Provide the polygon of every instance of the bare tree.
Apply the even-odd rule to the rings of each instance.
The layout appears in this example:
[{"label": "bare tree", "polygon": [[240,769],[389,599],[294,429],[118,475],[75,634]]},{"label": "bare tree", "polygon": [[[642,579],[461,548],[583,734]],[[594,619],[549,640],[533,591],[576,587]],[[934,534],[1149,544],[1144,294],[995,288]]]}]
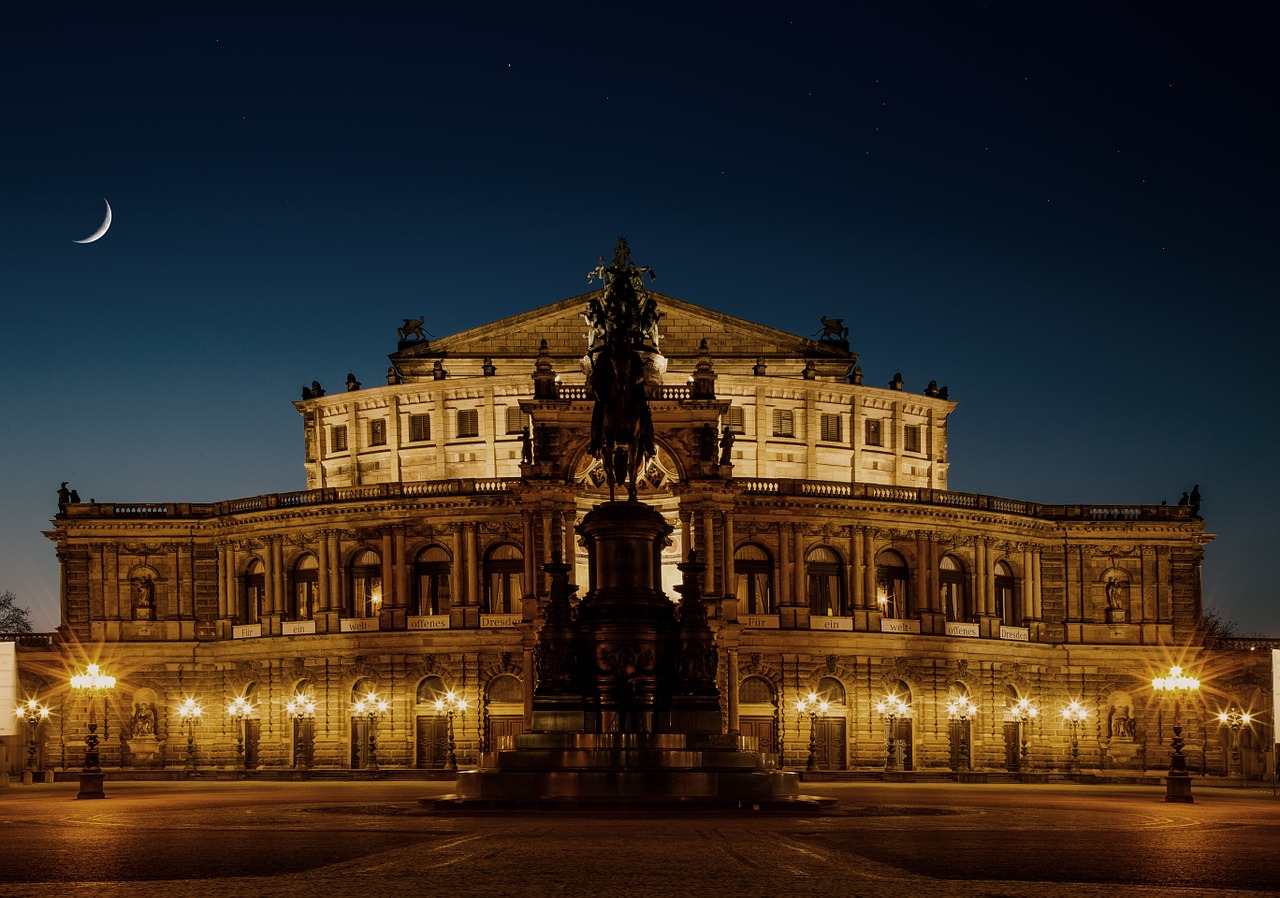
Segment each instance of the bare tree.
[{"label": "bare tree", "polygon": [[31,633],[30,610],[17,604],[17,597],[12,591],[6,590],[0,597],[0,633],[17,634]]}]

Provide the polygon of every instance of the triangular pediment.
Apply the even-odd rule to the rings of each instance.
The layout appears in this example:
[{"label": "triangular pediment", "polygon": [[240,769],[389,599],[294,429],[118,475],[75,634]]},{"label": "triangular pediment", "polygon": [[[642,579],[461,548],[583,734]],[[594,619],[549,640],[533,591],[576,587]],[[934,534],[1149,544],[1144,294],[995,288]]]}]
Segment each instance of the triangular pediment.
[{"label": "triangular pediment", "polygon": [[[444,337],[406,346],[390,356],[392,361],[405,374],[427,373],[436,358],[470,359],[489,358],[496,364],[501,360],[531,359],[538,354],[541,341],[545,339],[552,358],[558,362],[578,359],[587,352],[587,326],[582,316],[591,297],[602,295],[597,290]],[[704,338],[713,359],[763,359],[800,358],[837,359],[850,363],[856,357],[838,345],[803,337],[651,291],[663,315],[658,328],[661,353],[669,359],[696,358]]]}]

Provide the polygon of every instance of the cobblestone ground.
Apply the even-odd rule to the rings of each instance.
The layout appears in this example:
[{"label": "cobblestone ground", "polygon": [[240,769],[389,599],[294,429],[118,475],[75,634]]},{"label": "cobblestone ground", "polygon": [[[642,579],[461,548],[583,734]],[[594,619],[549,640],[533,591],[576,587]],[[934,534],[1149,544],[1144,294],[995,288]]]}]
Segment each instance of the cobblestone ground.
[{"label": "cobblestone ground", "polygon": [[74,783],[0,789],[0,831],[3,835],[0,895],[17,898],[88,895],[136,898],[289,896],[542,895],[955,895],[1248,895],[1280,889],[1280,803],[1267,792],[1201,790],[1194,805],[1165,805],[1159,789],[1126,787],[928,784],[814,784],[805,791],[840,799],[839,808],[817,817],[675,814],[534,815],[516,814],[443,815],[423,809],[416,799],[446,793],[450,785],[415,781],[315,782],[109,783],[105,801],[76,801]]}]

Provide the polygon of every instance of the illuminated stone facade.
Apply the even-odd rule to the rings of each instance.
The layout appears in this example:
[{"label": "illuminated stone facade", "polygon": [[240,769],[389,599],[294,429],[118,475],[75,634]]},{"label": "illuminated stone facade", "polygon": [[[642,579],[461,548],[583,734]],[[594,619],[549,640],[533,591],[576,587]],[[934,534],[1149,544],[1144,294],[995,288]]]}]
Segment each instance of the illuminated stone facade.
[{"label": "illuminated stone facade", "polygon": [[[1200,564],[1209,534],[1187,506],[1050,505],[947,490],[947,421],[955,405],[937,384],[865,383],[838,321],[818,339],[799,337],[660,295],[662,312],[651,402],[659,453],[646,472],[641,496],[676,527],[663,561],[667,593],[691,547],[708,566],[703,590],[717,635],[724,727],[756,738],[786,765],[813,764],[823,770],[882,770],[886,763],[886,724],[876,704],[893,692],[911,708],[896,726],[895,767],[1049,772],[1153,770],[1167,763],[1171,711],[1153,700],[1149,678],[1179,661],[1217,690],[1182,709],[1191,766],[1226,773],[1226,743],[1211,714],[1229,702],[1259,705],[1266,699],[1266,673],[1201,650]],[[206,709],[193,738],[197,766],[264,768],[443,767],[449,763],[449,718],[434,703],[448,689],[469,702],[453,715],[454,752],[463,765],[529,724],[533,651],[548,580],[540,568],[559,552],[588,590],[575,525],[607,495],[600,470],[585,452],[592,408],[581,369],[589,338],[580,296],[442,339],[422,339],[407,323],[385,379],[325,392],[314,383],[299,401],[307,490],[210,503],[84,503],[65,506],[49,531],[62,569],[62,625],[54,648],[22,652],[23,687],[59,703],[44,751],[48,766],[75,768],[82,758],[84,702],[62,688],[67,668],[94,657],[118,677],[103,746],[103,765],[180,768],[189,758],[177,704],[190,695]],[[351,712],[352,701],[371,690],[389,701],[370,759],[367,718]],[[1077,759],[1059,709],[1074,698],[1089,712],[1076,734]],[[316,701],[315,721],[291,720],[285,705],[300,690]],[[242,733],[225,706],[240,694],[255,707]],[[968,721],[948,719],[947,704],[964,695],[977,707]],[[1019,697],[1036,703],[1040,715],[1024,727],[1010,710]],[[794,706],[812,690],[829,704],[815,719]],[[139,735],[139,708],[155,709],[154,736]]]}]

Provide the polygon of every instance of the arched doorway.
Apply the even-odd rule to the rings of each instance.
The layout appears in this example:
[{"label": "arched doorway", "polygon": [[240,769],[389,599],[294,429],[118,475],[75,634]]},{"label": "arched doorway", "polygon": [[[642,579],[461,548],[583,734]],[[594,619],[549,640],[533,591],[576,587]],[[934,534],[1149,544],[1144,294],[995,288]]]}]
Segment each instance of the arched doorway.
[{"label": "arched doorway", "polygon": [[820,700],[828,702],[827,712],[815,718],[815,763],[819,770],[844,770],[847,765],[846,738],[847,717],[846,690],[838,679],[829,676],[819,679],[816,692]]},{"label": "arched doorway", "polygon": [[759,751],[776,755],[778,751],[777,736],[777,718],[778,712],[776,694],[772,684],[764,676],[752,675],[744,678],[739,685],[739,730],[742,736],[756,738]]},{"label": "arched doorway", "polygon": [[486,735],[486,751],[498,751],[514,747],[511,740],[524,731],[524,690],[522,681],[512,674],[500,674],[491,680],[485,692],[483,712],[487,720]]},{"label": "arched doorway", "polygon": [[415,702],[415,766],[420,769],[444,769],[447,761],[448,745],[447,719],[435,709],[435,702],[445,696],[448,691],[442,678],[432,674],[421,680],[416,691]]}]

